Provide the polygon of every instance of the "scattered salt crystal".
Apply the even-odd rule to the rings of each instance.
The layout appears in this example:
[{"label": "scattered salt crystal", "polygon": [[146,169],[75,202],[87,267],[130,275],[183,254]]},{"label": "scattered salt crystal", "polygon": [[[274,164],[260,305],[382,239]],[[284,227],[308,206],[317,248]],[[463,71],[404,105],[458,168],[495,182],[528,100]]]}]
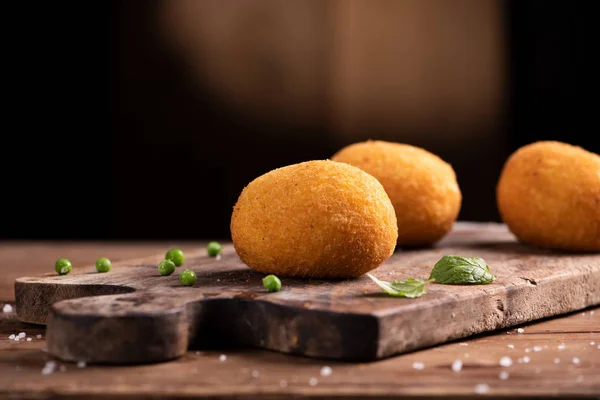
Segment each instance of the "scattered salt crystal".
[{"label": "scattered salt crystal", "polygon": [[463,362],[460,360],[456,360],[452,363],[451,367],[452,371],[456,372],[460,372],[461,371],[463,366]]},{"label": "scattered salt crystal", "polygon": [[318,384],[318,379],[314,377],[311,377],[309,380],[309,385],[314,387],[315,386]]},{"label": "scattered salt crystal", "polygon": [[77,367],[80,368],[85,368],[86,366],[86,362],[84,361],[81,361],[77,362]]},{"label": "scattered salt crystal", "polygon": [[530,348],[526,348],[525,351],[527,353],[528,353],[532,350]]},{"label": "scattered salt crystal", "polygon": [[221,254],[219,254],[216,256],[216,260],[221,260],[222,258]]},{"label": "scattered salt crystal", "polygon": [[46,363],[41,371],[42,376],[43,375],[47,375],[51,374],[55,371],[56,367],[56,362],[52,361],[51,361],[46,362]]},{"label": "scattered salt crystal", "polygon": [[559,359],[561,358],[555,358],[554,361],[555,364],[559,364],[561,360]]},{"label": "scattered salt crystal", "polygon": [[582,316],[586,316],[584,315],[587,313],[583,312],[581,314]]},{"label": "scattered salt crystal", "polygon": [[9,304],[5,304],[3,307],[3,312],[6,313],[11,313],[13,311],[13,307]]},{"label": "scattered salt crystal", "polygon": [[257,378],[259,375],[259,371],[257,370],[253,370],[251,374],[252,374],[252,377]]},{"label": "scattered salt crystal", "polygon": [[530,357],[526,356],[525,356],[522,358],[522,362],[525,363],[529,363],[530,359]]},{"label": "scattered salt crystal", "polygon": [[330,376],[332,374],[332,370],[329,366],[325,366],[321,368],[320,373],[321,376]]},{"label": "scattered salt crystal", "polygon": [[20,332],[18,336],[20,338],[24,338],[26,337],[26,333],[24,332]]},{"label": "scattered salt crystal", "polygon": [[534,346],[533,349],[535,352],[539,352],[542,351],[543,347],[542,349],[542,346]]},{"label": "scattered salt crystal", "polygon": [[219,360],[222,362],[227,360],[227,356],[225,354],[221,354],[219,357]]},{"label": "scattered salt crystal", "polygon": [[459,343],[459,345],[464,346],[468,346],[468,343]]},{"label": "scattered salt crystal", "polygon": [[577,357],[573,357],[572,362],[573,364],[578,365],[580,364],[580,359]]},{"label": "scattered salt crystal", "polygon": [[518,328],[517,331],[519,333],[524,333],[524,329],[522,328]]},{"label": "scattered salt crystal", "polygon": [[392,271],[387,274],[391,275],[394,275],[396,273]]},{"label": "scattered salt crystal", "polygon": [[288,386],[288,382],[285,380],[280,380],[279,385],[282,388],[286,388]]},{"label": "scattered salt crystal", "polygon": [[417,362],[419,361],[415,362],[414,361],[413,366],[412,364],[413,369],[422,370],[426,367],[425,366],[423,362]]},{"label": "scattered salt crystal", "polygon": [[584,379],[585,378],[581,375],[580,375],[576,378],[576,382],[582,382]]},{"label": "scattered salt crystal", "polygon": [[41,336],[43,335],[40,334],[36,335],[37,340],[38,339],[41,339],[43,337]]},{"label": "scattered salt crystal", "polygon": [[590,314],[590,315],[594,315],[595,313],[595,311],[591,311]]},{"label": "scattered salt crystal", "polygon": [[484,394],[489,392],[489,386],[486,384],[477,384],[474,389],[475,393],[480,394]]},{"label": "scattered salt crystal", "polygon": [[558,345],[558,349],[561,350],[565,349],[565,347],[566,347],[564,343],[562,343]]},{"label": "scattered salt crystal", "polygon": [[16,342],[20,341],[20,337],[18,336],[14,338],[15,343]]},{"label": "scattered salt crystal", "polygon": [[594,346],[596,344],[594,343],[596,342],[592,341],[591,340],[590,345]]},{"label": "scattered salt crystal", "polygon": [[13,334],[11,334],[8,338],[11,340],[15,339],[15,335]]},{"label": "scattered salt crystal", "polygon": [[504,367],[508,367],[512,365],[513,363],[513,362],[511,358],[507,356],[503,356],[499,361],[499,364]]},{"label": "scattered salt crystal", "polygon": [[60,368],[60,372],[65,372],[67,369],[65,365],[61,365]]},{"label": "scattered salt crystal", "polygon": [[29,342],[32,341],[32,338],[28,337],[26,340]]},{"label": "scattered salt crystal", "polygon": [[509,373],[506,371],[501,371],[499,375],[499,379],[502,380],[507,380],[509,377]]},{"label": "scattered salt crystal", "polygon": [[507,347],[511,349],[514,349],[514,345],[512,344],[508,344]]}]

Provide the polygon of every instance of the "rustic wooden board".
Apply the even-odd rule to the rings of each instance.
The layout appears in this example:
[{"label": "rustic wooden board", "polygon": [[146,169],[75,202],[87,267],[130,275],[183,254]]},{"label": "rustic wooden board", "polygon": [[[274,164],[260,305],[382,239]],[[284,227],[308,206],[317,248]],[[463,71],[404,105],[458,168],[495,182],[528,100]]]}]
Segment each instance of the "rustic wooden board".
[{"label": "rustic wooden board", "polygon": [[410,277],[426,278],[433,264],[444,254],[484,257],[498,278],[493,284],[482,286],[455,286],[430,284],[428,294],[418,299],[389,298],[366,277],[344,281],[304,280],[284,279],[284,290],[278,293],[266,293],[260,282],[262,275],[251,271],[239,261],[231,245],[226,246],[222,260],[211,259],[200,253],[188,255],[186,267],[195,269],[199,277],[196,287],[180,287],[177,275],[160,278],[155,267],[162,255],[115,265],[110,273],[76,272],[66,276],[53,275],[18,279],[15,285],[18,318],[26,322],[47,323],[48,350],[54,355],[65,360],[93,362],[134,363],[161,361],[181,356],[187,349],[240,344],[323,358],[373,360],[437,344],[450,340],[574,310],[600,303],[600,254],[567,254],[532,248],[517,243],[503,225],[459,223],[446,239],[433,249],[399,251],[373,273],[380,278],[388,280]]}]

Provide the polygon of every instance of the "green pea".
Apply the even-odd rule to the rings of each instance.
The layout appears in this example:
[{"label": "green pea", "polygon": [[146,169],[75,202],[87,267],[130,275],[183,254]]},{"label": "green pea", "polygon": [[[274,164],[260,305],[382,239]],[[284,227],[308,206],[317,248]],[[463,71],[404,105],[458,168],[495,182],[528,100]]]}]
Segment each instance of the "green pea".
[{"label": "green pea", "polygon": [[220,254],[222,250],[222,246],[217,242],[213,241],[208,244],[207,249],[208,255],[211,257],[215,257]]},{"label": "green pea", "polygon": [[57,260],[55,264],[55,271],[60,275],[65,275],[72,271],[72,266],[71,262],[67,259],[66,258],[62,258],[58,260]]},{"label": "green pea", "polygon": [[163,276],[171,275],[175,270],[175,264],[170,260],[164,260],[158,264],[158,269],[159,273]]},{"label": "green pea", "polygon": [[185,259],[184,254],[182,250],[178,248],[174,248],[169,250],[166,254],[165,258],[166,260],[170,260],[174,263],[176,267],[183,265]]},{"label": "green pea", "polygon": [[276,292],[280,291],[282,285],[280,280],[277,276],[273,275],[269,275],[262,279],[263,283],[263,286],[270,292]]},{"label": "green pea", "polygon": [[179,278],[182,285],[187,286],[192,286],[195,284],[197,280],[197,276],[195,272],[191,270],[185,270],[180,273]]},{"label": "green pea", "polygon": [[111,261],[107,258],[101,258],[97,260],[95,265],[96,267],[97,272],[101,273],[108,272],[110,271],[111,267]]}]

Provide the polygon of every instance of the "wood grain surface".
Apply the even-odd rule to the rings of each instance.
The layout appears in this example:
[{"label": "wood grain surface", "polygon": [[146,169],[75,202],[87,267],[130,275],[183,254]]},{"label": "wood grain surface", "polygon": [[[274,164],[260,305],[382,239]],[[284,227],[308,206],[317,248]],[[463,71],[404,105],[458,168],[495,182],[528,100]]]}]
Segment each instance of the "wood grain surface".
[{"label": "wood grain surface", "polygon": [[[239,398],[260,399],[291,398],[468,398],[477,397],[475,385],[486,384],[490,387],[486,398],[575,398],[596,399],[600,394],[600,308],[594,308],[554,318],[521,325],[524,333],[518,333],[515,328],[500,330],[378,361],[365,363],[326,361],[243,347],[199,352],[189,351],[182,357],[171,362],[145,365],[106,366],[94,365],[79,368],[73,363],[57,361],[56,371],[45,376],[40,373],[46,362],[53,359],[46,350],[45,326],[18,322],[15,312],[3,313],[1,309],[7,300],[15,307],[11,299],[16,270],[25,275],[37,275],[52,269],[53,260],[67,253],[72,260],[79,254],[78,266],[86,262],[91,265],[98,256],[136,258],[159,252],[176,244],[187,252],[200,248],[201,243],[97,243],[83,242],[45,243],[1,242],[0,248],[0,381],[0,398],[20,399],[107,398],[113,399],[150,398]],[[33,341],[10,341],[7,336],[24,331]],[[502,356],[510,356],[514,363],[508,367],[500,367],[499,361]],[[461,372],[453,372],[450,366],[456,359],[464,362]],[[319,375],[324,365],[331,366],[333,373],[327,377]],[[413,369],[413,362],[423,362],[424,370]],[[498,379],[501,372],[508,372],[508,380]],[[312,377],[318,379],[314,386],[309,383]],[[579,364],[572,363],[574,356],[580,360]],[[533,350],[534,346],[541,346],[541,352]],[[526,364],[522,359],[526,356],[531,358]],[[220,361],[221,354],[226,356],[226,361]]]},{"label": "wood grain surface", "polygon": [[48,346],[50,353],[64,360],[100,363],[138,363],[162,361],[185,355],[187,349],[207,349],[219,346],[245,345],[322,358],[354,360],[379,359],[475,334],[579,309],[600,303],[600,254],[563,254],[517,244],[503,225],[459,223],[448,237],[435,248],[398,252],[373,273],[382,279],[427,278],[433,264],[445,253],[484,257],[498,278],[493,284],[473,286],[429,285],[429,294],[417,299],[400,299],[386,296],[366,277],[344,281],[304,280],[284,279],[284,289],[278,293],[266,293],[260,282],[262,275],[251,271],[239,261],[231,245],[225,246],[222,260],[207,257],[204,251],[188,253],[185,267],[194,269],[199,277],[196,287],[181,287],[176,274],[160,278],[155,267],[164,254],[140,260],[128,261],[115,265],[110,273],[100,275],[85,268],[63,277],[50,273],[42,277],[19,278],[15,284],[19,319],[26,322],[44,323],[48,314]]}]

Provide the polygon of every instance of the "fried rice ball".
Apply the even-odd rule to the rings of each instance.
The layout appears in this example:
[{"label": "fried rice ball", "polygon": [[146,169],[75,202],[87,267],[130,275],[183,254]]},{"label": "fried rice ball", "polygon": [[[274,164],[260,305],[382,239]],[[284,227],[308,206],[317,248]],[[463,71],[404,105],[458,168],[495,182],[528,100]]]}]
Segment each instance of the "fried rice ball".
[{"label": "fried rice ball", "polygon": [[398,246],[427,246],[436,242],[449,232],[460,211],[462,197],[453,168],[437,156],[421,148],[403,144],[380,141],[368,141],[350,145],[342,149],[332,157],[333,160],[347,163],[360,168],[379,180],[389,196],[395,209],[398,225]]},{"label": "fried rice ball", "polygon": [[541,247],[580,251],[600,251],[600,156],[582,148],[559,142],[545,141],[527,145],[519,149],[509,157],[504,166],[497,187],[497,203],[502,219],[520,241]]},{"label": "fried rice ball", "polygon": [[392,255],[396,245],[397,231],[395,212],[389,198],[380,183],[372,176],[357,168],[346,164],[330,161],[309,161],[273,170],[253,180],[242,192],[234,208],[230,227],[234,247],[241,260],[254,270],[264,273],[288,277],[317,278],[343,278],[359,276],[377,267]]}]

